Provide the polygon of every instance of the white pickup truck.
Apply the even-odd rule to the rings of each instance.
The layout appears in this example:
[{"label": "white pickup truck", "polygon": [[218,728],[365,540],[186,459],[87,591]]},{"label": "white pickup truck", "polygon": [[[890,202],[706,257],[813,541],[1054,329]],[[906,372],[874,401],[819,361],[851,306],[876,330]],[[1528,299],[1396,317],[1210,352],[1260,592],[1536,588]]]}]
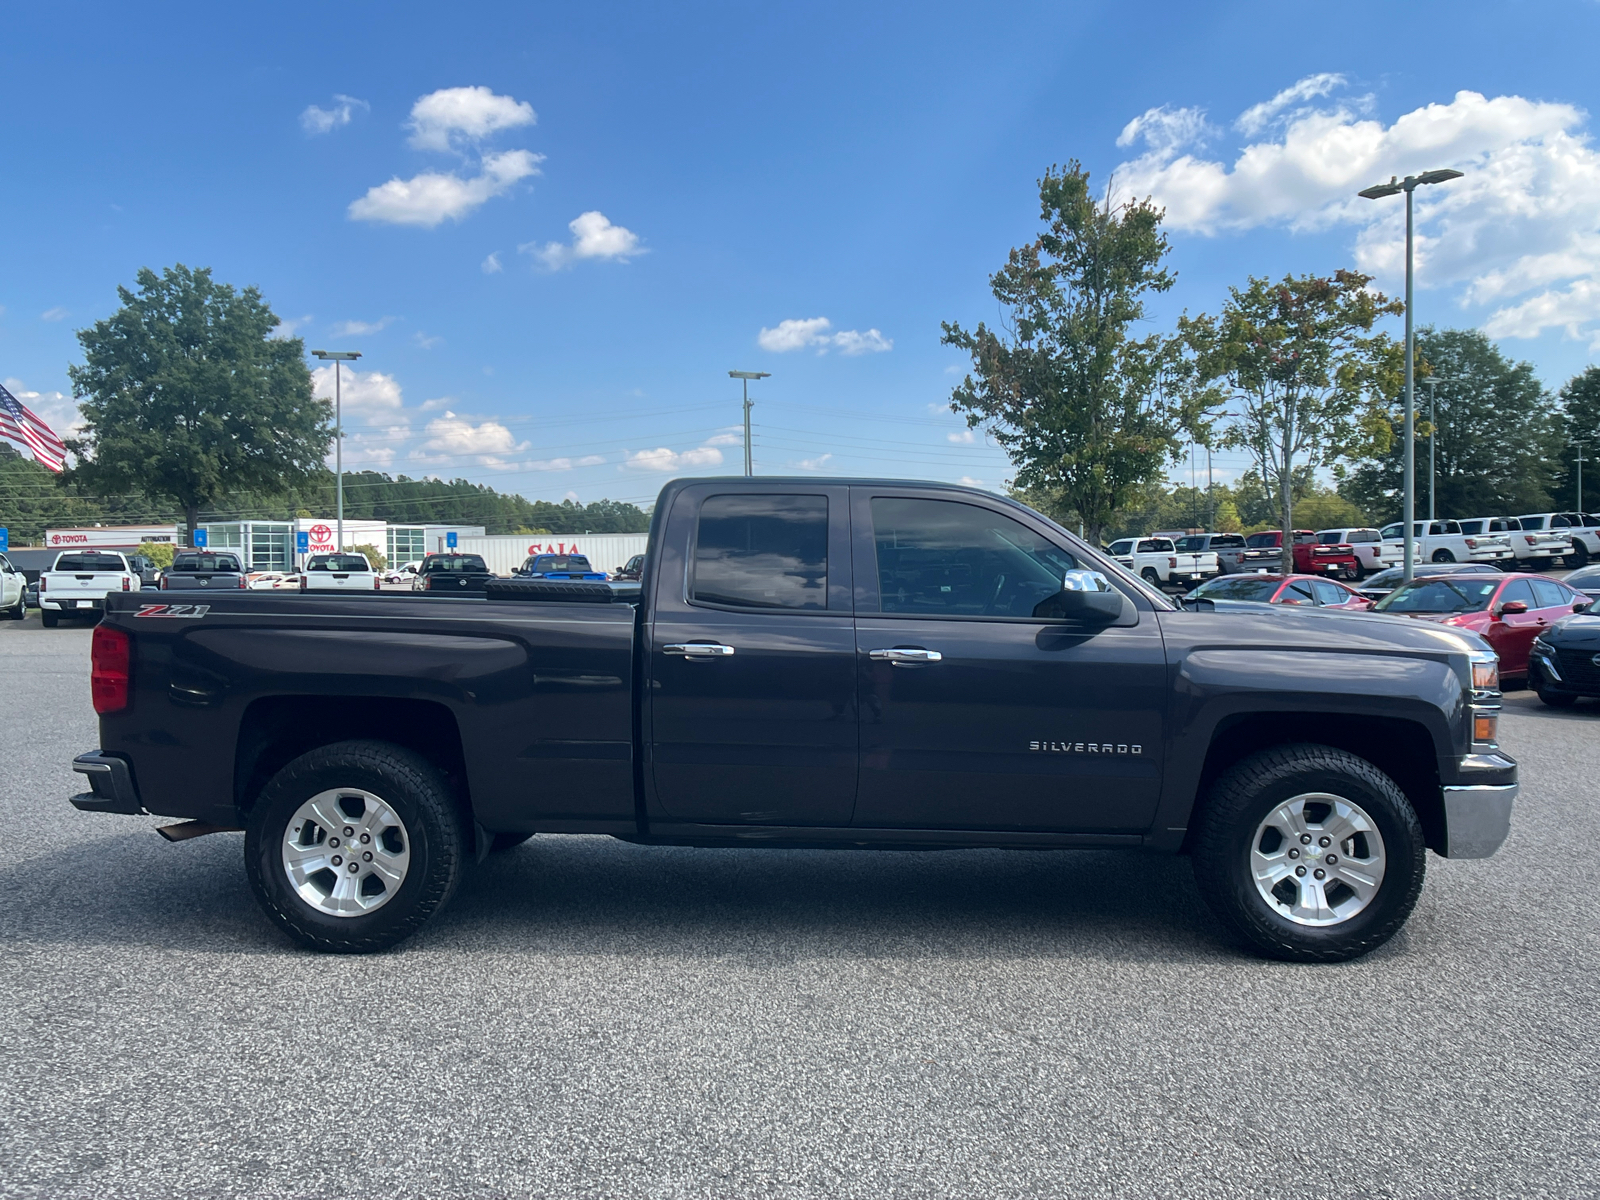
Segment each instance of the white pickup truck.
[{"label": "white pickup truck", "polygon": [[1192,553],[1179,552],[1171,539],[1162,537],[1136,539],[1123,539],[1111,544],[1108,552],[1125,568],[1156,588],[1168,584],[1185,586],[1211,578],[1221,573],[1216,551]]},{"label": "white pickup truck", "polygon": [[380,590],[380,578],[363,555],[351,553],[313,554],[307,561],[299,577],[300,591],[334,590],[375,591]]},{"label": "white pickup truck", "polygon": [[[1438,563],[1477,562],[1509,565],[1514,556],[1507,534],[1466,535],[1458,521],[1447,520],[1413,522],[1414,561]],[[1398,522],[1382,528],[1382,538],[1403,555],[1402,524]]]},{"label": "white pickup truck", "polygon": [[1458,523],[1467,535],[1502,534],[1508,538],[1518,570],[1539,570],[1572,553],[1572,539],[1563,532],[1551,532],[1547,530],[1525,529],[1517,517],[1465,518]]},{"label": "white pickup truck", "polygon": [[1600,555],[1600,516],[1590,513],[1562,512],[1525,515],[1517,518],[1523,530],[1549,530],[1571,538],[1571,550],[1564,560],[1564,566],[1581,568]]},{"label": "white pickup truck", "polygon": [[120,552],[97,550],[69,550],[58,555],[51,569],[40,573],[38,597],[44,627],[54,628],[63,614],[99,614],[103,612],[107,594],[114,591],[141,591],[141,576]]}]

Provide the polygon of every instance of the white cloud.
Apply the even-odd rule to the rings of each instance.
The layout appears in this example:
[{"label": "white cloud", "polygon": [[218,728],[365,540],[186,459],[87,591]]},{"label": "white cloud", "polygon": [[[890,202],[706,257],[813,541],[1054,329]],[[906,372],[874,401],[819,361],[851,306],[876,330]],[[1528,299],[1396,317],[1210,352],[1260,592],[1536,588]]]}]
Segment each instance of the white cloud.
[{"label": "white cloud", "polygon": [[484,274],[494,274],[503,272],[503,266],[498,256],[498,252],[492,252],[481,262],[481,269]]},{"label": "white cloud", "polygon": [[1165,105],[1149,110],[1129,121],[1124,127],[1116,140],[1117,146],[1126,147],[1143,138],[1152,153],[1165,154],[1180,146],[1202,141],[1210,130],[1203,110],[1197,108],[1184,108],[1172,109]]},{"label": "white cloud", "polygon": [[893,342],[875,328],[864,331],[850,330],[831,332],[832,323],[826,316],[801,319],[784,319],[774,328],[763,327],[758,334],[758,345],[769,352],[782,353],[811,348],[822,354],[832,347],[849,356],[892,350]]},{"label": "white cloud", "polygon": [[519,251],[532,254],[552,270],[557,270],[583,259],[605,259],[625,261],[632,256],[648,252],[641,247],[639,236],[624,227],[614,224],[599,211],[587,211],[571,221],[568,226],[573,235],[570,243],[549,242],[542,246],[536,243],[528,243],[518,246]]},{"label": "white cloud", "polygon": [[365,112],[370,112],[370,104],[363,100],[341,94],[335,94],[333,108],[324,109],[316,105],[310,105],[300,115],[300,123],[308,135],[314,136],[328,133],[350,123],[354,110],[358,108]]},{"label": "white cloud", "polygon": [[986,486],[983,480],[964,475],[958,479],[958,483],[963,486],[978,488],[982,488]]},{"label": "white cloud", "polygon": [[416,149],[442,151],[458,149],[463,142],[476,144],[497,131],[535,124],[538,117],[529,103],[516,101],[513,97],[494,94],[487,86],[442,88],[418,99],[411,110],[409,126],[412,130],[410,144]]},{"label": "white cloud", "polygon": [[807,471],[817,471],[823,468],[828,461],[834,456],[830,453],[825,453],[813,458],[801,460],[794,464],[799,469]]},{"label": "white cloud", "polygon": [[426,335],[424,331],[418,330],[412,334],[412,340],[419,348],[430,350],[444,343],[443,337]]},{"label": "white cloud", "polygon": [[299,330],[309,325],[313,319],[309,314],[296,318],[280,318],[278,325],[274,327],[269,336],[275,339],[284,340],[294,337]]},{"label": "white cloud", "polygon": [[1345,76],[1337,73],[1319,73],[1302,79],[1276,94],[1272,99],[1256,104],[1241,114],[1235,123],[1236,127],[1247,135],[1255,135],[1286,111],[1306,101],[1322,97],[1345,85]]},{"label": "white cloud", "polygon": [[68,310],[63,307],[56,306],[49,309],[41,313],[40,319],[47,322],[57,322],[69,315]]},{"label": "white cloud", "polygon": [[523,464],[524,469],[535,471],[561,471],[603,464],[606,460],[603,456],[589,455],[576,458],[562,457],[546,460],[536,460]]},{"label": "white cloud", "polygon": [[[378,372],[363,373],[346,367],[340,370],[339,388],[344,419],[348,422],[352,416],[365,419],[372,423],[392,421],[402,408],[402,390],[394,376]],[[316,367],[311,373],[314,395],[332,401],[335,395],[334,363]]]},{"label": "white cloud", "polygon": [[721,451],[714,446],[703,446],[698,448],[677,452],[664,448],[625,453],[623,465],[626,469],[648,471],[669,472],[719,465],[724,460]]},{"label": "white cloud", "polygon": [[1478,312],[1485,331],[1496,337],[1533,337],[1550,328],[1600,344],[1600,157],[1585,130],[1586,114],[1571,104],[1460,91],[1447,103],[1430,103],[1387,123],[1366,114],[1371,98],[1308,104],[1340,87],[1340,76],[1310,76],[1242,115],[1238,126],[1248,135],[1272,131],[1238,150],[1230,162],[1207,159],[1186,142],[1151,143],[1146,153],[1116,169],[1118,198],[1150,196],[1167,210],[1167,227],[1209,235],[1273,225],[1300,232],[1352,227],[1355,263],[1393,293],[1402,283],[1404,203],[1399,197],[1373,202],[1356,197],[1358,189],[1405,173],[1450,166],[1465,172],[1464,178],[1416,190],[1418,281],[1424,287],[1457,287],[1460,305]]},{"label": "white cloud", "polygon": [[512,150],[483,157],[479,174],[465,179],[455,173],[423,172],[406,181],[396,177],[372,188],[348,207],[352,219],[434,228],[446,220],[460,220],[490,199],[507,193],[521,180],[540,173],[538,165],[544,157],[525,150]]},{"label": "white cloud", "polygon": [[947,433],[947,440],[953,444],[973,444],[975,441],[975,434],[971,428],[958,432]]},{"label": "white cloud", "polygon": [[397,319],[392,316],[385,316],[374,322],[368,322],[356,320],[350,320],[334,325],[330,331],[331,336],[339,338],[368,335],[382,331]]},{"label": "white cloud", "polygon": [[710,446],[731,446],[735,445],[742,446],[744,439],[741,429],[730,429],[719,433],[706,440],[705,445]]},{"label": "white cloud", "polygon": [[496,420],[486,420],[476,425],[447,411],[444,416],[430,421],[425,429],[428,439],[416,456],[441,455],[451,456],[504,454],[526,448],[527,443],[518,444],[510,430]]},{"label": "white cloud", "polygon": [[420,406],[421,411],[432,411],[446,406],[454,402],[451,397],[442,397],[425,400]]}]

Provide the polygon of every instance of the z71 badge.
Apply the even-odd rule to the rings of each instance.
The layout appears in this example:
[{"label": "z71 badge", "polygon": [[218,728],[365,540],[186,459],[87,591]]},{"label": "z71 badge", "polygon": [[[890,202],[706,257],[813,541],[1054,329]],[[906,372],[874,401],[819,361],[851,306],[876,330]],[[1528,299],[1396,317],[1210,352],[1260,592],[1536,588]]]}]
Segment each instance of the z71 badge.
[{"label": "z71 badge", "polygon": [[138,617],[188,618],[203,618],[209,611],[212,606],[204,604],[154,604],[142,606],[134,615]]}]

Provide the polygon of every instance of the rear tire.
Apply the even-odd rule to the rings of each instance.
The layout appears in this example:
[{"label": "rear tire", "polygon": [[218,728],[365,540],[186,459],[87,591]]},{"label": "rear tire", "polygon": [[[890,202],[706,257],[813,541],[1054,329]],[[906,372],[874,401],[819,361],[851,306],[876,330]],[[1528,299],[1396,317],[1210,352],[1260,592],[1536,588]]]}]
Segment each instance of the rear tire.
[{"label": "rear tire", "polygon": [[1586,566],[1590,557],[1587,547],[1583,544],[1575,541],[1572,552],[1563,557],[1566,566],[1576,569]]},{"label": "rear tire", "polygon": [[1577,697],[1571,694],[1552,692],[1536,688],[1535,691],[1538,698],[1544,705],[1556,708],[1569,708],[1575,705]]},{"label": "rear tire", "polygon": [[451,898],[471,859],[471,833],[462,811],[439,772],[417,753],[389,743],[349,740],[317,748],[288,763],[266,785],[249,814],[245,843],[246,868],[254,894],[270,921],[303,947],[335,953],[362,953],[385,949],[411,935]]},{"label": "rear tire", "polygon": [[59,614],[50,610],[41,608],[41,619],[42,623],[45,628],[56,628],[59,621]]},{"label": "rear tire", "polygon": [[7,612],[11,619],[19,621],[25,620],[26,616],[26,608],[25,593],[19,593],[16,604]]},{"label": "rear tire", "polygon": [[1431,561],[1435,563],[1454,563],[1456,560],[1452,552],[1446,549],[1439,549],[1434,552]]},{"label": "rear tire", "polygon": [[1247,758],[1224,773],[1211,788],[1197,817],[1191,862],[1202,897],[1232,936],[1244,947],[1267,957],[1304,962],[1337,962],[1359,957],[1384,944],[1405,923],[1421,891],[1425,868],[1425,842],[1418,817],[1396,783],[1370,763],[1350,753],[1324,745],[1300,744],[1276,747]]}]

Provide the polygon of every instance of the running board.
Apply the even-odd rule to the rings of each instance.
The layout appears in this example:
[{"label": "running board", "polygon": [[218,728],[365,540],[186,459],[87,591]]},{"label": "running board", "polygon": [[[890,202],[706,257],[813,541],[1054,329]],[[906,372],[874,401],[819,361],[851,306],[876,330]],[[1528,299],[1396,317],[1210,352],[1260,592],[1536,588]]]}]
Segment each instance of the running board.
[{"label": "running board", "polygon": [[159,827],[155,831],[170,842],[178,842],[216,833],[227,832],[244,832],[241,827],[215,824],[198,820],[192,820],[182,823]]}]

